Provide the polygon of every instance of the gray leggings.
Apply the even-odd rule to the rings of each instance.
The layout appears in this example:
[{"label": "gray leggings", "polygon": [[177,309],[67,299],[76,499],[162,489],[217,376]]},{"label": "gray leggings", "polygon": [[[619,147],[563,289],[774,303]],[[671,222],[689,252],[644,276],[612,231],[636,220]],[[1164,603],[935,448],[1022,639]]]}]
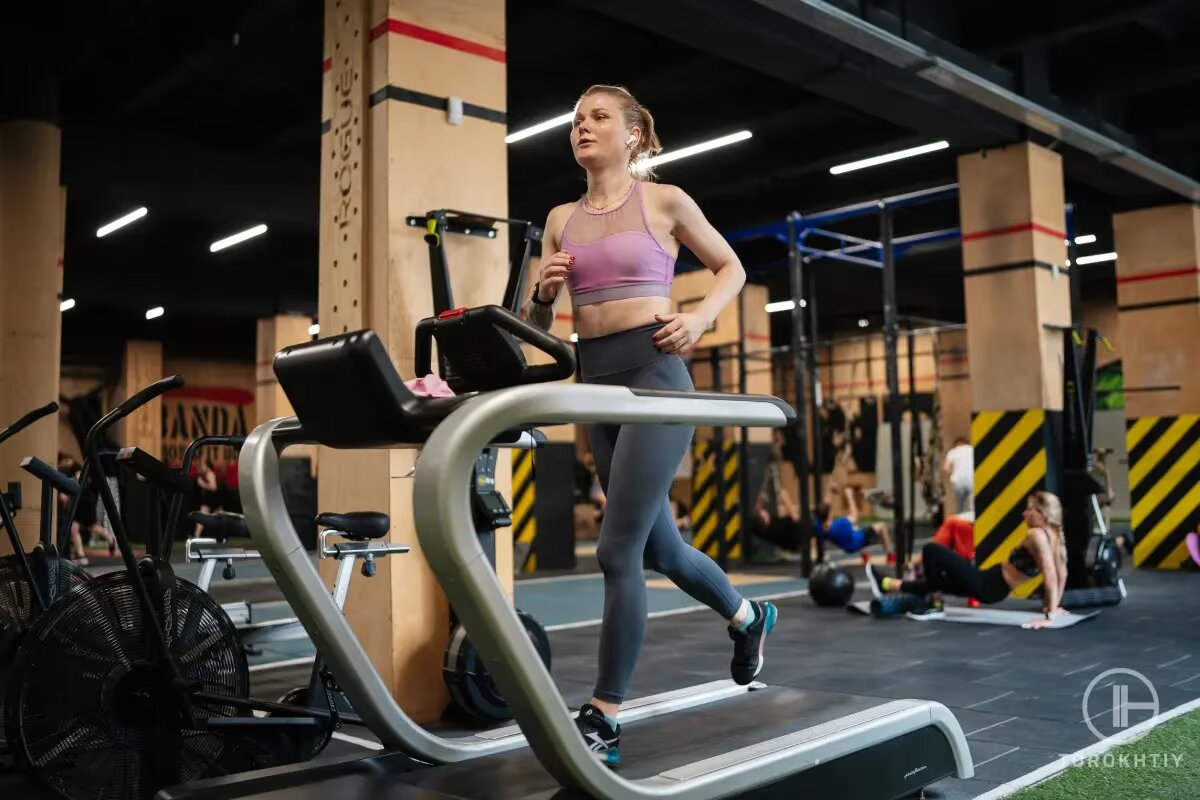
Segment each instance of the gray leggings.
[{"label": "gray leggings", "polygon": [[[623,425],[589,425],[588,432],[598,474],[608,500],[599,535],[597,556],[604,575],[605,597],[599,654],[599,673],[594,696],[616,704],[623,700],[643,642],[647,618],[646,567],[662,574],[691,596],[728,620],[737,612],[743,600],[720,567],[709,557],[682,541],[668,497],[677,468],[688,451],[695,428],[682,425],[627,424]],[[661,326],[657,325],[593,339],[580,340],[580,359],[584,382],[654,389],[693,390],[686,365],[680,358],[659,353],[649,336]],[[609,371],[632,362],[637,366],[619,371]]]}]

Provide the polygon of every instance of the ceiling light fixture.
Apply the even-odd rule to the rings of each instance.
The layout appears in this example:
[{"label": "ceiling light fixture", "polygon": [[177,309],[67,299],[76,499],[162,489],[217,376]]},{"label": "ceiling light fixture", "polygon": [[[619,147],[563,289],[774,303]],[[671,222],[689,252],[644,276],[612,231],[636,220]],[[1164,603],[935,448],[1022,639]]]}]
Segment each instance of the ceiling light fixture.
[{"label": "ceiling light fixture", "polygon": [[149,213],[147,207],[140,207],[104,225],[97,229],[96,234],[97,238],[101,238],[144,217]]},{"label": "ceiling light fixture", "polygon": [[1085,245],[1095,243],[1097,240],[1097,236],[1089,234],[1090,235],[1083,235],[1075,237],[1074,242],[1075,245]]},{"label": "ceiling light fixture", "polygon": [[[785,300],[768,303],[764,306],[767,313],[773,313],[785,311],[792,311],[795,307],[795,300]],[[801,309],[807,307],[807,301],[801,298],[800,305]]]},{"label": "ceiling light fixture", "polygon": [[265,233],[269,228],[264,224],[260,224],[253,227],[214,242],[210,246],[210,252],[216,252],[235,245]]},{"label": "ceiling light fixture", "polygon": [[894,161],[942,150],[949,148],[948,141],[943,140],[936,142],[839,165],[830,168],[830,173],[836,175],[871,167]]},{"label": "ceiling light fixture", "polygon": [[571,111],[510,134],[505,137],[505,143],[511,144],[536,135],[571,122],[574,118],[575,112]]},{"label": "ceiling light fixture", "polygon": [[150,320],[163,316],[165,312],[164,307],[160,306],[148,309],[145,313],[145,319]]},{"label": "ceiling light fixture", "polygon": [[1086,265],[1117,260],[1117,252],[1104,253],[1077,257],[1075,262],[1079,265]]},{"label": "ceiling light fixture", "polygon": [[738,132],[686,147],[662,153],[653,157],[639,160],[635,165],[645,168],[651,168],[666,163],[695,155],[732,144],[746,140],[752,137],[752,132],[748,130],[743,130]]},{"label": "ceiling light fixture", "polygon": [[858,326],[861,328],[865,328],[869,326],[869,321],[865,318],[860,318],[858,321]]},{"label": "ceiling light fixture", "polygon": [[311,336],[317,336],[320,332],[320,328],[319,324],[315,323],[308,328],[308,334]]},{"label": "ceiling light fixture", "polygon": [[64,312],[73,309],[76,305],[76,301],[72,298],[60,300],[60,312]]}]

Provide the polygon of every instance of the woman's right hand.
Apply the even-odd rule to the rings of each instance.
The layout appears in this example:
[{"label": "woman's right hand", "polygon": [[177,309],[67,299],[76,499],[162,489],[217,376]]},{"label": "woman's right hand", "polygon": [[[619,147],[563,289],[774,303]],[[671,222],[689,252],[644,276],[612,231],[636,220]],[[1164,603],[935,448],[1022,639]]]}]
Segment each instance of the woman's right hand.
[{"label": "woman's right hand", "polygon": [[565,251],[558,251],[543,263],[539,277],[538,288],[538,300],[546,303],[554,301],[557,297],[573,265],[574,257]]}]

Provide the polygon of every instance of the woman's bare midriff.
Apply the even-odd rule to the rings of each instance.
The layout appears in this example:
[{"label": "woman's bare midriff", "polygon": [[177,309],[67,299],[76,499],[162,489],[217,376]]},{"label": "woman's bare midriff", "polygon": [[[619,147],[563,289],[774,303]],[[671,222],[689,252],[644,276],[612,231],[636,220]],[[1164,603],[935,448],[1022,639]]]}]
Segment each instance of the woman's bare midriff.
[{"label": "woman's bare midriff", "polygon": [[673,313],[672,300],[668,297],[637,297],[610,301],[575,307],[575,329],[580,338],[594,338],[656,323],[655,316]]}]

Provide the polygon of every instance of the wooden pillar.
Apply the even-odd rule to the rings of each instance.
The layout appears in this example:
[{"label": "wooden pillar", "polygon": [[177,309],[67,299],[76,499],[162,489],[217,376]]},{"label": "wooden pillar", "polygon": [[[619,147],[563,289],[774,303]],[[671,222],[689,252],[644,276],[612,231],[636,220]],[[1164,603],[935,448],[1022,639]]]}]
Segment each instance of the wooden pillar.
[{"label": "wooden pillar", "polygon": [[[130,340],[126,343],[123,357],[120,402],[147,386],[164,377],[163,364],[163,348],[160,342]],[[156,457],[162,457],[162,398],[156,398],[118,424],[116,438],[123,447],[137,447]]]},{"label": "wooden pillar", "polygon": [[[1047,455],[1049,433],[1063,406],[1062,328],[1070,325],[1069,281],[1066,272],[1064,189],[1061,156],[1027,141],[1006,147],[960,156],[958,168],[972,416],[971,439],[975,449],[976,562],[987,568],[1005,559],[1027,532],[1021,515],[1029,493],[1040,488],[1057,489],[1052,470],[1048,480]],[[1027,594],[1037,587],[1030,581],[1018,594]]]},{"label": "wooden pillar", "polygon": [[309,317],[296,315],[277,315],[273,317],[258,319],[257,324],[256,386],[255,397],[255,425],[277,418],[294,415],[294,410],[278,383],[273,370],[273,360],[276,354],[288,346],[308,341],[312,338],[308,331],[313,322]]},{"label": "wooden pillar", "polygon": [[1180,204],[1114,215],[1121,352],[1122,356],[1133,529],[1135,538],[1134,563],[1141,567],[1178,568],[1189,560],[1185,543],[1186,534],[1200,527],[1200,246],[1200,206]]},{"label": "wooden pillar", "polygon": [[[59,309],[62,275],[65,214],[65,190],[60,185],[60,129],[54,124],[31,121],[13,121],[0,124],[0,427],[8,424],[33,409],[59,398],[61,315]],[[12,481],[21,481],[24,506],[19,527],[26,545],[36,542],[41,509],[39,482],[19,467],[22,458],[33,455],[51,464],[57,464],[58,427],[53,419],[41,420],[0,447],[0,488]],[[0,536],[0,554],[11,551],[7,539]]]},{"label": "wooden pillar", "polygon": [[[325,73],[322,149],[319,318],[323,337],[368,327],[377,331],[405,379],[413,377],[413,332],[417,322],[432,312],[428,257],[421,230],[405,227],[404,216],[437,208],[453,208],[502,217],[507,215],[505,5],[499,0],[326,0]],[[411,482],[403,477],[414,462],[414,451],[353,452],[322,450],[318,505],[325,511],[378,510],[390,513],[394,526],[392,539],[414,545],[412,554],[383,561],[376,579],[355,584],[346,613],[369,654],[406,712],[422,723],[439,718],[448,700],[440,666],[450,627],[447,601],[422,554],[412,528]],[[461,306],[500,301],[507,279],[508,251],[507,230],[492,240],[457,235],[446,239],[456,300]],[[496,537],[500,579],[512,581],[511,536]],[[463,118],[451,120],[449,98],[462,99]]]}]

